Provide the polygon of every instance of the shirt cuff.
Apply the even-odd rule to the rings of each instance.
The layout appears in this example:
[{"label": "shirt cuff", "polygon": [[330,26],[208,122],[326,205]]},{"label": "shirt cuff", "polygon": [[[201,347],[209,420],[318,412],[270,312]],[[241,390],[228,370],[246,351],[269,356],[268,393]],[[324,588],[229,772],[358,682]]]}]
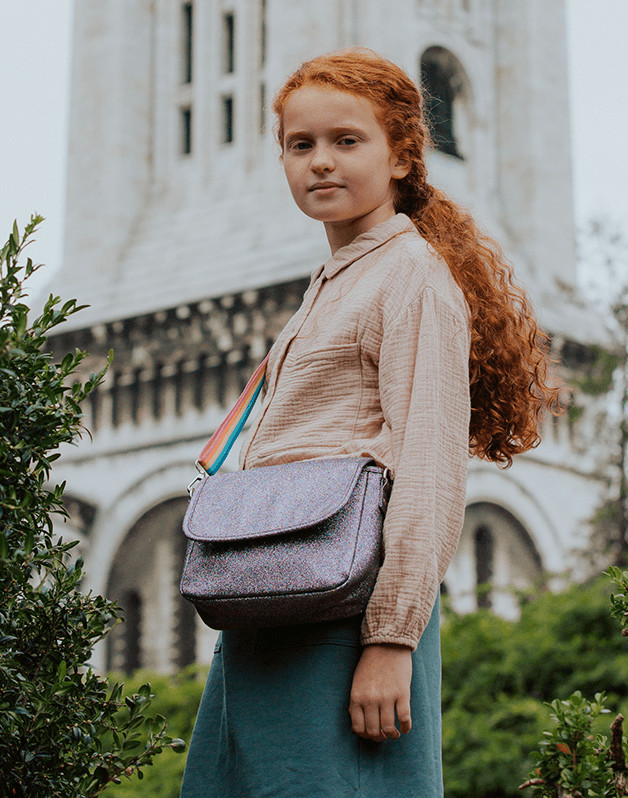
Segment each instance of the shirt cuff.
[{"label": "shirt cuff", "polygon": [[360,637],[362,646],[380,644],[388,644],[404,646],[409,648],[413,652],[417,647],[418,643],[419,642],[412,637],[391,633],[384,633],[380,632]]}]

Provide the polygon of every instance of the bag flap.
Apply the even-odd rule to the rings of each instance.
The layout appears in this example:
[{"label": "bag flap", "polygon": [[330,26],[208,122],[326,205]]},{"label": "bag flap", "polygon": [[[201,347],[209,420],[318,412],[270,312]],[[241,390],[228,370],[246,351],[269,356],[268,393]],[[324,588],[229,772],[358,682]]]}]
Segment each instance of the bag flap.
[{"label": "bag flap", "polygon": [[245,540],[279,534],[292,530],[310,527],[328,519],[346,505],[365,466],[373,462],[370,458],[327,458],[302,461],[274,466],[262,467],[204,478],[195,492],[184,517],[183,528],[186,536],[194,540],[210,542]]}]

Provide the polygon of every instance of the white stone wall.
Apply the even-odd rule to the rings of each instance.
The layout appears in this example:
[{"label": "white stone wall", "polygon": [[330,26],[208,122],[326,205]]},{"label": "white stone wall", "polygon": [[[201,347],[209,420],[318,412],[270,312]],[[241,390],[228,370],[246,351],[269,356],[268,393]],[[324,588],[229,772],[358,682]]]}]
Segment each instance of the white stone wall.
[{"label": "white stone wall", "polygon": [[[92,304],[70,322],[79,342],[85,326],[99,346],[115,334],[118,353],[101,400],[101,421],[92,440],[67,449],[54,474],[67,481],[70,493],[96,510],[95,521],[84,542],[90,588],[104,592],[127,533],[148,512],[167,500],[183,496],[199,450],[228,407],[187,407],[178,414],[170,387],[160,419],[148,413],[116,425],[110,421],[114,377],[122,388],[137,379],[149,386],[160,353],[124,337],[125,319],[154,313],[165,352],[177,330],[166,323],[168,307],[189,315],[188,303],[303,278],[329,255],[322,228],[293,207],[272,138],[271,95],[302,59],[351,44],[370,47],[393,59],[418,80],[421,54],[429,47],[445,47],[460,66],[455,125],[463,160],[437,152],[427,154],[431,179],[467,207],[500,240],[533,297],[541,320],[554,334],[587,343],[603,340],[603,333],[576,291],[563,2],[492,0],[248,0],[194,0],[192,82],[182,82],[181,3],[177,0],[81,0],[76,7],[65,262],[54,291]],[[473,460],[468,483],[468,505],[502,508],[503,513],[487,509],[495,536],[493,606],[508,616],[517,611],[509,585],[534,580],[539,564],[522,545],[508,514],[524,529],[546,570],[559,574],[572,566],[574,549],[586,543],[587,524],[606,486],[586,419],[575,428],[563,420],[548,428],[543,444],[506,471]],[[454,607],[463,610],[476,606],[473,540],[475,517],[470,511],[461,544],[445,580]],[[146,621],[154,639],[145,664],[167,670],[172,631],[163,618],[173,609],[164,595],[153,597],[154,614]],[[234,71],[225,74],[223,15],[235,14]],[[223,97],[233,96],[235,141],[223,144]],[[191,108],[191,154],[181,153],[181,108]],[[255,321],[256,334],[246,334],[249,358],[263,357],[264,332]],[[197,656],[206,661],[211,654],[213,635],[199,626]],[[237,320],[212,343],[222,352],[228,341],[242,337]],[[213,330],[198,319],[189,343],[198,349]],[[174,569],[170,549],[161,547],[160,570]],[[266,86],[265,127],[260,129],[260,86]],[[159,366],[169,381],[182,361]],[[262,64],[262,14],[265,6],[266,56]],[[104,650],[98,650],[96,663],[104,668]],[[254,301],[240,321],[253,317]],[[234,359],[245,357],[234,343]],[[189,372],[199,367],[190,354]]]},{"label": "white stone wall", "polygon": [[[549,295],[559,294],[554,277],[570,285],[575,279],[563,4],[529,0],[525,3],[497,2],[442,3],[411,0],[344,2],[340,0],[269,0],[266,4],[267,55],[264,67],[259,65],[261,1],[194,0],[194,66],[191,85],[180,85],[180,3],[169,0],[112,0],[106,4],[87,0],[77,5],[65,263],[59,282],[91,304],[90,321],[123,317],[177,303],[302,276],[327,256],[321,227],[303,216],[293,205],[281,173],[268,110],[265,133],[259,133],[259,84],[265,83],[267,103],[286,75],[305,57],[351,44],[366,45],[394,59],[418,80],[420,55],[430,45],[446,47],[459,61],[469,90],[458,116],[465,162],[435,153],[429,160],[432,178],[472,210],[502,242],[538,301],[540,314]],[[227,9],[236,14],[236,57],[234,74],[221,72],[221,16]],[[220,144],[220,101],[226,91],[234,96],[235,138],[233,144]],[[188,102],[193,111],[192,154],[184,156],[179,153],[179,111]]]}]

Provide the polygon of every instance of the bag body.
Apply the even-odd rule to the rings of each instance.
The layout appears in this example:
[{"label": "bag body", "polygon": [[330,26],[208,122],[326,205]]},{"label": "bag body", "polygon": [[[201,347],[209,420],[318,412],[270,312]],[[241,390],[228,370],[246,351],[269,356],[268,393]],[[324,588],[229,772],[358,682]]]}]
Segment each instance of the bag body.
[{"label": "bag body", "polygon": [[204,477],[193,494],[182,525],[188,542],[180,589],[183,596],[193,602],[205,624],[216,629],[253,628],[318,622],[349,617],[363,612],[373,589],[382,558],[382,526],[390,489],[388,473],[369,458],[325,458],[290,463]]}]

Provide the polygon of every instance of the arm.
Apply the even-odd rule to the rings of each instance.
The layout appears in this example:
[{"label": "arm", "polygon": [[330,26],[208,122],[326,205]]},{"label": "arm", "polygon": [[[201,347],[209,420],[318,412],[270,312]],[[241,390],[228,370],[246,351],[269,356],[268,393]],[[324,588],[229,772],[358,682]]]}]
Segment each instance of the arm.
[{"label": "arm", "polygon": [[354,732],[374,740],[384,740],[377,723],[390,739],[400,735],[392,727],[396,710],[402,732],[409,730],[409,702],[412,653],[431,614],[440,582],[454,552],[462,526],[468,453],[469,396],[468,373],[469,338],[465,319],[428,288],[384,333],[379,366],[381,403],[386,422],[390,428],[395,477],[391,500],[384,526],[385,559],[367,609],[362,631],[363,653],[354,675],[350,711]]}]

